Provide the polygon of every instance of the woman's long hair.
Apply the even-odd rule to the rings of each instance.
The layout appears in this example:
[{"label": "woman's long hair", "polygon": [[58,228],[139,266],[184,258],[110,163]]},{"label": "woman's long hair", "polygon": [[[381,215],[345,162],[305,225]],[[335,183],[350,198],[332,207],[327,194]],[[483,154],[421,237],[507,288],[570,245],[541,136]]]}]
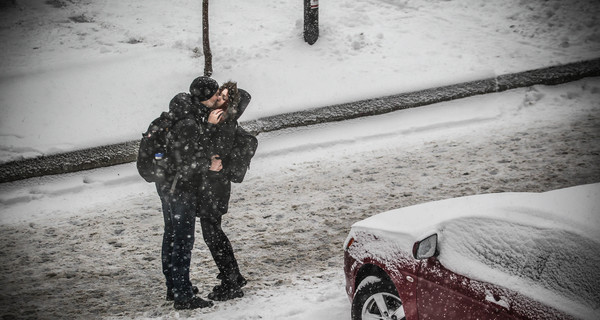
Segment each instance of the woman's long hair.
[{"label": "woman's long hair", "polygon": [[229,81],[222,84],[219,90],[220,92],[227,88],[228,92],[228,98],[221,108],[224,109],[225,121],[230,120],[235,120],[237,115],[238,111],[237,107],[241,99],[237,86],[236,82]]}]

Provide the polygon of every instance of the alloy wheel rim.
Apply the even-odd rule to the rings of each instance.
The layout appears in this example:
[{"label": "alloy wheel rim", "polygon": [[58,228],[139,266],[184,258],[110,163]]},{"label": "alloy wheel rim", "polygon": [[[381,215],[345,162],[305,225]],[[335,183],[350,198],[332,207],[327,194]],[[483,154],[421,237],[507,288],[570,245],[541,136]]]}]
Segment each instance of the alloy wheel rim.
[{"label": "alloy wheel rim", "polygon": [[376,293],[369,297],[363,306],[361,315],[363,320],[401,320],[405,319],[405,312],[401,300],[394,295],[387,293]]}]

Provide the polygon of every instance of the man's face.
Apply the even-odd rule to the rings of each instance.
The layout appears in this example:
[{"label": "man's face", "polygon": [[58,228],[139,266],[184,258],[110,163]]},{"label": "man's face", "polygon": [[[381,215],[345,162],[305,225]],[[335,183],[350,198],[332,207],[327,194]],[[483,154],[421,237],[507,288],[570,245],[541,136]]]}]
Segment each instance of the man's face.
[{"label": "man's face", "polygon": [[211,109],[218,107],[216,105],[216,104],[218,97],[218,92],[217,91],[212,97],[207,100],[201,102],[202,104]]}]

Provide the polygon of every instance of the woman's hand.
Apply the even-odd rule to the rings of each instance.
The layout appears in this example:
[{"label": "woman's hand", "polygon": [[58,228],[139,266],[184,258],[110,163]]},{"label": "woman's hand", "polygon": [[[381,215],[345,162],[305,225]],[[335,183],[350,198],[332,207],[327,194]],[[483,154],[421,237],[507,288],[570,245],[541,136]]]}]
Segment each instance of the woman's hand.
[{"label": "woman's hand", "polygon": [[222,170],[223,169],[222,162],[221,158],[217,155],[215,155],[211,157],[211,164],[209,170],[211,171],[218,172]]},{"label": "woman's hand", "polygon": [[221,109],[215,109],[210,112],[207,122],[215,125],[218,124],[222,122],[224,118],[223,110]]}]

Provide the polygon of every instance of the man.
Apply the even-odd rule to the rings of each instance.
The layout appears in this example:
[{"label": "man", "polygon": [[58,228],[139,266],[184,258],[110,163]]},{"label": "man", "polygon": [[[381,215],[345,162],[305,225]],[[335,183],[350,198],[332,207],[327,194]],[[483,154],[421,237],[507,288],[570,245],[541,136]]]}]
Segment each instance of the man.
[{"label": "man", "polygon": [[205,146],[210,144],[208,133],[209,122],[213,124],[219,123],[215,115],[210,115],[210,108],[214,108],[217,100],[218,82],[205,76],[194,79],[190,87],[190,94],[180,93],[171,100],[169,107],[169,112],[176,121],[168,134],[169,164],[165,181],[156,184],[157,190],[161,200],[165,226],[162,247],[162,268],[166,279],[167,293],[167,300],[174,300],[174,309],[192,309],[210,307],[213,303],[196,296],[198,288],[191,285],[189,275],[192,249],[194,244],[195,222],[198,207],[199,191],[202,187],[202,181],[211,166],[211,159]]}]

